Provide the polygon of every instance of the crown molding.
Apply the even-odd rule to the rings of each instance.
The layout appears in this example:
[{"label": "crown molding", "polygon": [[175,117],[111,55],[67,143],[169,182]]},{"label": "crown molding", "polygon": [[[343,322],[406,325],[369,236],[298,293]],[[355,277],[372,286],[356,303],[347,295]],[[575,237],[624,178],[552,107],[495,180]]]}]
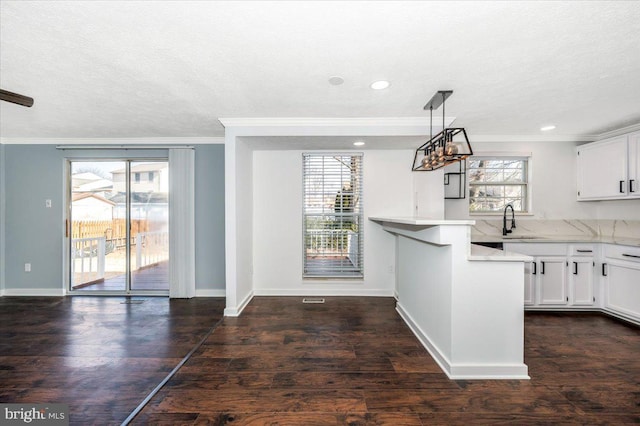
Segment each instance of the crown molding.
[{"label": "crown molding", "polygon": [[[362,117],[340,118],[300,117],[284,117],[280,118],[258,117],[253,118],[218,118],[219,122],[225,127],[328,127],[334,126],[339,127],[362,127],[409,126],[429,126],[429,117]],[[445,125],[448,126],[455,120],[455,117],[445,117]],[[434,126],[437,126],[443,121],[439,120],[434,120]]]},{"label": "crown molding", "polygon": [[597,140],[604,139],[617,136],[624,134],[633,132],[640,131],[640,122],[635,124],[618,129],[602,133],[597,136]]},{"label": "crown molding", "polygon": [[485,142],[590,142],[597,139],[597,135],[555,135],[551,134],[511,135],[480,135],[471,133],[467,130],[468,135],[471,143],[480,142],[480,143]]},{"label": "crown molding", "polygon": [[224,137],[159,137],[137,138],[18,138],[0,137],[0,144],[33,145],[79,145],[83,146],[94,145],[101,145],[105,146],[112,145],[183,145],[181,144],[189,145],[224,144]]}]

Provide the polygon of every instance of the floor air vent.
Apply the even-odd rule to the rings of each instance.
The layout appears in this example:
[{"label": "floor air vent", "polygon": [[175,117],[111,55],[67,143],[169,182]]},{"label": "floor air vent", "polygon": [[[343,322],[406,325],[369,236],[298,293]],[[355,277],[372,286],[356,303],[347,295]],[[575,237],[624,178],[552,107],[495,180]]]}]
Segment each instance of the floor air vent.
[{"label": "floor air vent", "polygon": [[313,304],[321,304],[325,303],[325,299],[323,298],[303,298],[302,301],[302,303]]}]

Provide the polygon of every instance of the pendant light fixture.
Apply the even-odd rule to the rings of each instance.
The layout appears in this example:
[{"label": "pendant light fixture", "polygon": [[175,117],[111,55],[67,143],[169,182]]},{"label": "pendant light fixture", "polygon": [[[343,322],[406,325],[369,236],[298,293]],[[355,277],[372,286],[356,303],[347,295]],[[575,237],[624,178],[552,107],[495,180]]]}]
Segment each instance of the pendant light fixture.
[{"label": "pendant light fixture", "polygon": [[[425,143],[416,149],[413,162],[412,171],[432,171],[448,165],[464,160],[473,154],[473,152],[464,128],[445,128],[445,100],[454,92],[451,90],[439,90],[423,108],[430,111],[430,139]],[[433,110],[438,108],[442,104],[442,131],[433,137]]]}]

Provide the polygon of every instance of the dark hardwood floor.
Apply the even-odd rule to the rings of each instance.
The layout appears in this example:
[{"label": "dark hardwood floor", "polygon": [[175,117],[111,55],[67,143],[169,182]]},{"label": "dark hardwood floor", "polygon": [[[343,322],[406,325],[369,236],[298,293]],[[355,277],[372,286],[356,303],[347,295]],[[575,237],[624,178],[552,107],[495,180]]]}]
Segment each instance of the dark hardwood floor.
[{"label": "dark hardwood floor", "polygon": [[296,425],[369,424],[412,425],[443,424],[640,424],[640,329],[596,314],[563,315],[551,314],[526,314],[526,359],[532,379],[528,381],[451,381],[446,377],[396,314],[393,300],[384,298],[328,298],[325,305],[303,305],[300,298],[260,298],[254,299],[239,318],[226,318],[195,354],[134,420],[135,424],[187,424]]},{"label": "dark hardwood floor", "polygon": [[[456,424],[640,424],[640,329],[596,314],[527,314],[525,324],[525,359],[532,379],[528,381],[451,381],[446,377],[396,314],[392,298],[326,298],[326,304],[302,304],[299,297],[277,298],[256,297],[239,318],[225,318],[189,360],[131,423],[136,424],[290,425],[373,424],[407,425]],[[165,298],[144,298],[143,304],[121,304],[124,298],[111,297],[21,298],[0,298],[0,402],[53,402],[70,404],[72,424],[119,424],[175,366],[222,316],[224,299],[169,300]]]},{"label": "dark hardwood floor", "polygon": [[61,403],[69,405],[71,424],[86,425],[120,424],[222,317],[224,306],[224,298],[200,298],[188,300],[171,300],[159,297],[131,298],[144,303],[124,304],[125,297],[59,297],[0,297],[0,403]]}]

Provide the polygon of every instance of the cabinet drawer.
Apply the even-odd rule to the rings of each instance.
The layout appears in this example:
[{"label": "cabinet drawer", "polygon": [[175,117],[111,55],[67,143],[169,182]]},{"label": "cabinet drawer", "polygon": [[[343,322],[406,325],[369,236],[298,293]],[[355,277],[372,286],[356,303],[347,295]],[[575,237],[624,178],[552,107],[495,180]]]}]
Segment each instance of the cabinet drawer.
[{"label": "cabinet drawer", "polygon": [[569,246],[569,256],[594,256],[596,248],[594,244],[573,244]]},{"label": "cabinet drawer", "polygon": [[640,247],[636,247],[619,245],[615,245],[607,244],[604,248],[604,257],[611,259],[618,259],[627,261],[636,262],[640,263]]}]

